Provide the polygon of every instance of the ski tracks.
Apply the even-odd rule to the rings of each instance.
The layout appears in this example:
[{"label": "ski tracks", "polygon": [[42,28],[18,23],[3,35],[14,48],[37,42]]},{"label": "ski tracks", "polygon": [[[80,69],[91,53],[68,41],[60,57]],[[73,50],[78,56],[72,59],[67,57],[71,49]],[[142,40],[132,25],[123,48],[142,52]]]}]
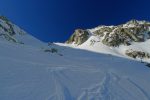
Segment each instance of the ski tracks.
[{"label": "ski tracks", "polygon": [[[100,83],[93,85],[89,88],[84,89],[84,91],[78,98],[78,100],[150,100],[150,98],[146,91],[136,83],[129,78],[125,77],[118,76],[118,75],[111,72],[107,72],[105,76]],[[129,87],[134,87],[134,90],[129,90],[131,91],[124,89],[128,87],[124,87],[121,83],[121,81],[124,82],[126,81]],[[140,99],[138,95],[141,95],[141,97]],[[124,96],[121,95],[124,94]],[[133,93],[134,92],[136,93]]]},{"label": "ski tracks", "polygon": [[[85,88],[81,88],[82,92],[76,97],[74,97],[70,94],[72,94],[72,91],[69,90],[68,86],[66,86],[64,82],[70,83],[70,85],[74,86],[77,84],[74,84],[74,79],[70,78],[65,72],[66,71],[71,71],[81,72],[95,73],[95,75],[97,75],[96,73],[102,73],[102,71],[92,68],[88,68],[70,67],[53,67],[48,69],[51,72],[55,86],[55,95],[51,97],[54,98],[57,100],[142,100],[150,100],[150,97],[148,93],[141,87],[140,87],[139,83],[132,81],[134,80],[130,77],[117,74],[113,71],[107,71],[104,75],[104,76],[101,81],[94,84],[90,84],[88,85],[92,87]],[[131,88],[131,90],[129,89],[126,88]],[[124,94],[124,96],[121,95]],[[140,96],[140,97],[138,96],[139,94]],[[61,81],[62,80],[64,81]],[[125,84],[127,85],[124,85]]]}]

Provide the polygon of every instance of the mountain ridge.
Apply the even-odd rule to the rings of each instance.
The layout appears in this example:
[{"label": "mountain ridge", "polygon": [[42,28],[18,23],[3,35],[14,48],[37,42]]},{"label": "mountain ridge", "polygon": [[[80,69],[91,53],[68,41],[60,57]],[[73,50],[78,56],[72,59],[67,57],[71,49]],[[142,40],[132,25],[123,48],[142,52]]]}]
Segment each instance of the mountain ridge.
[{"label": "mountain ridge", "polygon": [[[87,30],[79,29],[75,30],[75,31],[68,41],[66,41],[66,45],[66,46],[70,46],[76,48],[85,49],[83,50],[88,50],[100,53],[113,54],[113,55],[127,58],[131,59],[131,58],[139,61],[150,62],[150,48],[146,48],[146,45],[149,45],[149,41],[150,37],[150,22],[146,21],[131,20],[123,24],[115,26],[108,26],[102,25],[92,29],[85,29]],[[49,44],[44,43],[33,37],[29,34],[11,22],[10,20],[3,16],[0,16],[0,38],[14,43],[31,45],[32,46],[37,46],[40,44],[42,48]],[[45,48],[44,51],[46,52],[57,51],[59,51],[54,48],[49,49]],[[65,44],[61,44],[64,45],[65,45]],[[58,54],[61,55],[63,54]]]},{"label": "mountain ridge", "polygon": [[[122,34],[121,38],[122,37],[126,34],[127,38],[133,40],[135,42],[141,42],[145,40],[141,36],[141,38],[135,35],[137,35],[141,33],[147,32],[148,30],[148,36],[150,33],[150,22],[144,20],[142,21],[135,20],[131,20],[129,21],[124,24],[119,25],[115,26],[109,26],[101,25],[97,27],[96,28],[83,30],[84,29],[76,29],[72,36],[71,36],[69,40],[66,41],[66,43],[74,43],[78,45],[80,45],[86,41],[88,39],[87,36],[92,35],[99,36],[104,38],[105,37],[107,38],[110,34],[114,34],[118,36],[119,39],[118,33],[119,34],[123,33]],[[118,43],[114,44],[116,43],[105,44],[105,40],[103,40],[103,42],[105,45],[112,46],[116,46],[121,44]],[[129,45],[129,43],[126,43],[126,45]],[[124,42],[127,42],[125,41],[121,40]],[[109,37],[112,38],[114,37]],[[148,38],[150,38],[149,36]],[[85,40],[82,40],[83,39]],[[108,40],[107,41],[108,43]]]},{"label": "mountain ridge", "polygon": [[150,54],[150,49],[148,46],[150,43],[150,22],[146,21],[130,20],[132,21],[129,21],[124,24],[119,25],[115,26],[106,26],[102,25],[92,29],[88,29],[84,30],[80,29],[75,30],[75,31],[71,37],[66,41],[66,45],[71,46],[77,48],[88,50],[101,53],[111,54],[123,57],[137,59],[135,60],[139,59],[148,62],[150,62],[149,58]]}]

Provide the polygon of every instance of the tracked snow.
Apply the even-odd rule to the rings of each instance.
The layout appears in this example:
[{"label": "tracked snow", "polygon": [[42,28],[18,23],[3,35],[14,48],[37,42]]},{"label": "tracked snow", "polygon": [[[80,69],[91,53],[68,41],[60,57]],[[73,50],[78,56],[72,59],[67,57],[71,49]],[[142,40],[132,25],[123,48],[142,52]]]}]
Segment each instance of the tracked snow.
[{"label": "tracked snow", "polygon": [[150,74],[150,70],[145,65],[138,62],[122,58],[104,54],[96,53],[88,51],[70,48],[68,47],[61,47],[55,44],[55,48],[61,49],[63,56],[58,55],[49,53],[45,53],[39,48],[32,47],[28,46],[17,45],[10,43],[4,43],[0,42],[0,48],[1,46],[0,52],[1,54],[0,59],[1,63],[0,72],[0,99],[3,100],[47,100],[121,100],[119,99],[126,100],[134,100],[132,99],[141,100],[149,100],[149,93],[150,89],[149,84],[150,80],[148,77]]}]

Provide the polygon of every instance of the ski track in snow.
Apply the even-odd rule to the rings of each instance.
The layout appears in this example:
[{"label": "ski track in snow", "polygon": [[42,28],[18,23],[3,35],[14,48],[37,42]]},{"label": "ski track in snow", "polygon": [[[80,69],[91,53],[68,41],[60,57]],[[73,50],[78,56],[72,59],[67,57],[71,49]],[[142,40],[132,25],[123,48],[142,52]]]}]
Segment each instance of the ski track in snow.
[{"label": "ski track in snow", "polygon": [[93,86],[89,88],[84,89],[84,92],[79,96],[77,100],[129,100],[127,99],[124,97],[123,97],[116,92],[118,92],[116,87],[116,91],[113,91],[114,86],[113,88],[113,86],[114,84],[120,88],[121,89],[122,89],[121,91],[125,92],[127,95],[133,98],[132,100],[137,100],[138,97],[134,98],[136,97],[132,96],[132,94],[131,94],[126,90],[122,88],[124,87],[120,87],[119,81],[121,80],[125,80],[129,82],[129,83],[136,88],[137,92],[144,96],[145,97],[141,100],[150,100],[150,98],[148,94],[141,87],[134,82],[132,81],[128,78],[124,78],[120,77],[117,75],[113,73],[109,73],[111,72],[107,73],[103,79],[100,83]]},{"label": "ski track in snow", "polygon": [[[150,98],[146,91],[137,84],[128,78],[125,78],[116,74],[115,73],[108,70],[105,73],[104,70],[102,70],[88,65],[85,67],[81,67],[85,65],[80,64],[80,66],[70,65],[60,64],[62,65],[57,64],[53,64],[55,65],[49,63],[45,64],[38,62],[29,61],[20,59],[15,59],[11,57],[9,57],[1,56],[0,59],[3,60],[9,61],[10,60],[13,62],[17,63],[28,64],[32,65],[32,67],[40,67],[46,69],[50,74],[52,78],[52,81],[55,86],[55,88],[54,93],[49,95],[46,100],[127,100],[118,92],[126,93],[127,96],[129,96],[134,99],[136,99],[138,98],[129,93],[129,91],[124,89],[119,82],[119,81],[123,80],[128,81],[128,84],[132,85],[135,89],[140,95],[144,97],[143,100],[150,100]],[[90,85],[88,88],[84,88],[80,89],[84,92],[81,92],[79,96],[76,97],[72,96],[72,94],[69,88],[63,83],[66,83],[60,80],[65,80],[71,84],[74,85],[74,80],[67,76],[64,72],[65,71],[69,72],[86,73],[92,73],[96,75],[98,73],[103,73],[105,74],[102,80],[97,83],[97,81],[94,86],[93,84],[90,88]],[[118,85],[119,89],[117,90],[114,89],[117,87]],[[106,64],[108,67],[109,65],[108,63],[108,65]],[[111,59],[113,58],[108,58]],[[116,62],[118,62],[117,60]]]},{"label": "ski track in snow", "polygon": [[128,80],[135,88],[136,86],[136,88],[145,98],[142,100],[150,100],[150,98],[146,91],[136,83],[128,78]]},{"label": "ski track in snow", "polygon": [[[79,96],[78,100],[113,100],[115,99],[111,99],[111,94],[109,89],[110,87],[109,83],[111,82],[111,76],[112,78],[111,74],[107,74],[103,79],[101,83],[89,88],[85,89],[84,93],[82,93],[80,97]],[[116,81],[118,81],[117,79]]]}]

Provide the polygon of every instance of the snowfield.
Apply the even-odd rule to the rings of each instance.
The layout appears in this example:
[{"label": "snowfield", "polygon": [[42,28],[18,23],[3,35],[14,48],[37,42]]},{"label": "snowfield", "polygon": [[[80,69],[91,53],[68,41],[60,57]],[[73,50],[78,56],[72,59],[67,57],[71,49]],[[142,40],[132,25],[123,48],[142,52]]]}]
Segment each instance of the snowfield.
[{"label": "snowfield", "polygon": [[58,49],[64,56],[58,56],[60,55],[44,52],[42,48],[46,48],[46,44],[42,43],[43,45],[41,47],[33,46],[26,44],[16,44],[1,40],[0,43],[0,77],[0,100],[150,100],[150,85],[149,87],[150,80],[149,75],[150,77],[150,69],[142,63],[119,57],[108,54],[104,54],[96,53],[84,50],[72,48],[67,46],[61,46],[64,44],[53,44],[52,46]]}]

